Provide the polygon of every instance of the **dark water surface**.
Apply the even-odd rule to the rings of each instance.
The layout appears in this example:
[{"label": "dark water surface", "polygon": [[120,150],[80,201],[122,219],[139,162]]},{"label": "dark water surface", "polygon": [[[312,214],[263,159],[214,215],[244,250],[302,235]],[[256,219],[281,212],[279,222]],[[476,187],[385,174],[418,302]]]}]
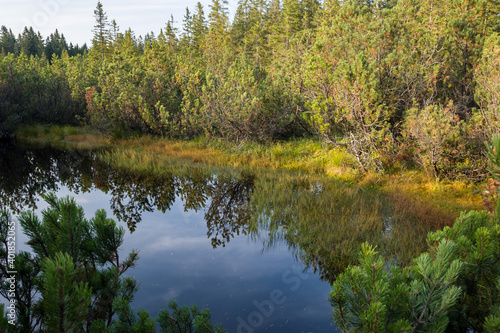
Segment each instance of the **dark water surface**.
[{"label": "dark water surface", "polygon": [[[46,205],[39,199],[41,194],[51,191],[60,196],[72,195],[90,218],[97,209],[104,208],[128,230],[122,250],[124,256],[133,249],[139,250],[138,266],[126,272],[142,283],[132,305],[136,308],[145,308],[153,317],[174,298],[181,305],[195,304],[210,308],[213,322],[220,323],[230,332],[331,332],[336,330],[331,325],[331,307],[327,300],[331,282],[350,263],[355,261],[360,245],[366,241],[378,246],[379,252],[402,262],[424,249],[426,230],[409,214],[378,193],[310,176],[286,172],[258,172],[246,170],[215,170],[202,166],[195,166],[176,171],[172,168],[148,174],[121,170],[101,161],[92,152],[28,147],[11,143],[0,143],[0,207],[6,207],[15,212],[28,209],[42,210]],[[17,249],[28,249],[21,240]]]}]

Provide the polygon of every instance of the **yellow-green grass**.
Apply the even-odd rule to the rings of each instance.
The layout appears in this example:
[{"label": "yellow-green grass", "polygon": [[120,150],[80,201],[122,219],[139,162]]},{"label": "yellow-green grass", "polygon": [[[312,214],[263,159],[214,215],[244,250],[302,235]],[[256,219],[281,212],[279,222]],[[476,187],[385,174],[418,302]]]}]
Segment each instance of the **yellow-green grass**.
[{"label": "yellow-green grass", "polygon": [[48,144],[60,147],[70,147],[78,149],[94,149],[109,146],[111,140],[107,137],[101,134],[97,133],[86,127],[64,126],[50,125],[52,126],[38,125],[33,125],[29,126],[20,126],[16,132],[16,137],[27,142],[41,144]]},{"label": "yellow-green grass", "polygon": [[[147,136],[138,138],[116,141],[118,150],[133,149],[142,153],[158,155],[165,155],[194,162],[219,166],[254,168],[268,168],[292,170],[323,174],[338,173],[338,177],[348,181],[354,181],[355,170],[349,167],[350,157],[343,149],[328,149],[313,139],[306,139],[264,144],[251,143],[233,144],[218,140],[211,140],[199,139],[191,141],[173,141]],[[346,172],[340,173],[340,168]]]},{"label": "yellow-green grass", "polygon": [[154,136],[144,135],[122,139],[94,132],[87,128],[51,126],[33,126],[21,128],[16,135],[22,140],[70,146],[77,148],[100,148],[104,146],[111,148],[102,157],[118,166],[138,171],[157,170],[164,168],[180,167],[186,163],[228,167],[258,169],[282,169],[300,171],[313,174],[325,175],[342,181],[376,189],[393,196],[395,201],[409,202],[420,207],[424,215],[443,213],[452,221],[461,210],[482,209],[481,193],[484,183],[474,184],[461,181],[439,181],[421,171],[408,171],[400,170],[389,174],[377,175],[373,174],[361,175],[355,170],[353,158],[342,148],[331,148],[314,139],[300,139],[264,144],[248,142],[236,144],[222,140],[199,138],[190,141],[170,140]]}]

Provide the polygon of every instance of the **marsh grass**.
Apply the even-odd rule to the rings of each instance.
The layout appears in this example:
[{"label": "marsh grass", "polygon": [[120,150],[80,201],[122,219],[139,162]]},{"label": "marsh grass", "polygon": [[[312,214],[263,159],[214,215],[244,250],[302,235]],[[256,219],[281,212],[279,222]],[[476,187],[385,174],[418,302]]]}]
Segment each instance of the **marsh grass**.
[{"label": "marsh grass", "polygon": [[114,166],[114,167],[129,170],[135,172],[142,173],[161,174],[174,172],[178,175],[198,167],[196,167],[191,161],[166,155],[149,152],[138,151],[131,148],[120,148],[104,151],[97,154],[99,159]]},{"label": "marsh grass", "polygon": [[[316,174],[330,174],[345,181],[352,181],[356,175],[355,170],[349,167],[350,157],[342,149],[327,149],[315,140],[306,139],[270,144],[244,143],[235,145],[221,140],[209,140],[200,138],[190,141],[173,141],[151,136],[142,136],[138,138],[111,140],[111,144],[115,147],[110,154],[114,155],[112,159],[122,165],[128,165],[133,169],[143,169],[141,165],[135,164],[135,166],[130,163],[130,156],[134,154],[144,154],[144,165],[151,165],[148,159],[163,160],[162,156],[166,156],[172,159],[179,159],[196,164],[205,164],[222,167],[262,169],[266,168],[299,171]],[[108,160],[112,157],[108,155]]]},{"label": "marsh grass", "polygon": [[435,230],[444,228],[446,226],[452,226],[457,216],[457,214],[453,211],[440,208],[427,201],[415,198],[408,195],[403,192],[393,192],[388,197],[393,199],[396,215],[407,216],[411,215],[421,224],[429,227]]},{"label": "marsh grass", "polygon": [[89,128],[84,127],[64,126],[50,125],[52,126],[38,125],[32,125],[30,126],[20,126],[16,132],[16,138],[26,142],[38,144],[50,144],[51,146],[64,147],[68,147],[87,150],[101,148],[109,145],[110,141],[109,139],[101,134],[95,132]]},{"label": "marsh grass", "polygon": [[[175,168],[186,169],[189,164],[226,168],[271,169],[282,169],[318,175],[326,175],[333,179],[374,189],[393,196],[393,200],[418,208],[425,220],[434,225],[442,223],[437,221],[445,216],[457,216],[461,210],[482,209],[483,205],[480,194],[485,184],[472,184],[461,181],[436,180],[420,171],[394,170],[390,173],[381,175],[371,174],[360,175],[353,166],[355,161],[344,149],[327,147],[318,140],[307,138],[302,138],[265,144],[252,142],[246,142],[237,144],[222,140],[199,137],[189,141],[175,141],[153,136],[134,133],[119,133],[115,135],[106,136],[86,128],[63,126],[38,126],[21,127],[16,135],[21,139],[27,141],[46,142],[52,145],[85,149],[108,147],[112,148],[100,157],[118,166],[131,170],[144,172],[152,170],[156,172]],[[436,207],[435,211],[428,207]],[[449,217],[444,219],[449,222]]]},{"label": "marsh grass", "polygon": [[296,251],[296,255],[306,264],[318,270],[325,279],[330,280],[354,261],[362,243],[369,242],[377,246],[381,252],[399,262],[415,257],[426,248],[425,238],[428,232],[451,224],[461,210],[481,208],[481,199],[478,194],[480,186],[456,181],[437,181],[418,171],[403,171],[380,175],[367,174],[362,177],[351,167],[352,159],[342,149],[329,149],[316,140],[303,139],[267,144],[248,143],[232,144],[225,141],[197,138],[191,141],[173,141],[151,136],[124,136],[106,137],[80,129],[62,128],[41,128],[26,128],[22,134],[27,137],[35,137],[40,143],[44,139],[51,144],[100,145],[104,142],[110,148],[100,151],[97,155],[99,159],[118,169],[155,176],[175,175],[179,180],[185,175],[187,180],[196,177],[210,179],[214,174],[229,173],[231,179],[238,179],[245,173],[254,175],[255,179],[248,205],[253,221],[249,226],[249,230],[269,230],[264,233],[265,243],[271,245],[275,242],[284,241]]},{"label": "marsh grass", "polygon": [[477,210],[483,209],[483,204],[481,194],[485,185],[482,183],[474,184],[456,180],[437,180],[421,172],[401,172],[397,174],[386,176],[380,188],[386,193],[392,195],[393,199],[400,202],[411,201],[415,207],[421,207],[418,209],[424,216],[428,216],[427,220],[431,223],[430,214],[432,206],[437,215],[447,215],[447,226],[454,221],[459,215],[460,211]]}]

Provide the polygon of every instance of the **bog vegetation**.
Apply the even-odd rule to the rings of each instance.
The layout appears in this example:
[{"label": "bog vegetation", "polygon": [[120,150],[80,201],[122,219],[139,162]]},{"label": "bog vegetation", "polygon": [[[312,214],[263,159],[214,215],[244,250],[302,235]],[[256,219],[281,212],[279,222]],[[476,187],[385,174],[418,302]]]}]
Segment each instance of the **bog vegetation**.
[{"label": "bog vegetation", "polygon": [[[30,27],[17,37],[5,26],[0,30],[0,136],[8,136],[21,124],[82,124],[118,136],[131,131],[176,139],[188,139],[201,136],[237,142],[269,142],[303,136],[319,138],[329,147],[345,147],[361,172],[381,172],[395,167],[420,168],[435,177],[479,181],[488,176],[487,148],[483,144],[500,132],[500,4],[490,0],[347,0],[240,0],[233,19],[228,18],[227,0],[213,0],[208,9],[199,4],[193,9],[186,9],[181,31],[174,26],[173,17],[159,32],[137,37],[131,29],[122,31],[115,19],[110,22],[100,1],[96,4],[92,47],[70,45],[57,30],[45,40]],[[453,226],[429,235],[430,250],[405,269],[383,260],[370,245],[363,245],[359,266],[352,266],[339,275],[331,295],[335,321],[342,330],[391,331],[500,330],[499,209],[493,216],[474,212],[462,215]],[[21,216],[21,222],[31,238],[35,258],[21,252],[18,270],[37,279],[21,283],[28,288],[20,302],[32,302],[32,293],[40,293],[40,302],[22,309],[19,318],[23,328],[59,326],[61,332],[83,327],[91,332],[89,318],[96,318],[94,329],[122,330],[123,316],[130,319],[127,325],[140,331],[157,324],[144,313],[132,314],[128,305],[134,290],[133,282],[119,276],[136,261],[135,254],[121,263],[113,256],[120,242],[108,243],[107,238],[119,239],[124,234],[100,211],[91,221],[76,219],[83,214],[73,203],[47,195],[50,207],[42,221],[29,212]],[[55,230],[69,228],[59,214],[70,214],[89,237],[83,250],[70,247],[74,240]],[[55,291],[69,282],[67,312],[71,319],[61,318],[52,305],[59,303]],[[185,317],[209,325],[209,316],[194,309]],[[499,143],[488,153],[498,168]],[[100,253],[89,252],[95,242],[104,242]],[[498,169],[492,171],[499,182]],[[59,224],[49,225],[51,218]]]},{"label": "bog vegetation", "polygon": [[[454,225],[428,234],[427,241],[430,250],[412,261],[411,265],[404,267],[399,263],[386,260],[368,243],[363,244],[359,257],[359,265],[348,267],[335,281],[330,296],[335,323],[345,332],[352,330],[367,332],[500,332],[500,201],[497,201],[495,212],[479,211],[464,212],[456,221]],[[500,137],[495,137],[494,148],[489,149],[492,173],[495,180],[500,180]]]},{"label": "bog vegetation", "polygon": [[240,0],[233,19],[229,19],[226,0],[213,0],[208,9],[200,5],[186,10],[181,30],[174,27],[172,18],[157,34],[152,32],[143,37],[135,35],[131,29],[122,31],[115,20],[110,21],[101,3],[95,9],[95,23],[91,48],[68,45],[63,35],[56,31],[45,40],[30,27],[17,37],[4,26],[0,34],[0,132],[5,136],[21,123],[87,124],[98,130],[116,133],[135,131],[182,139],[202,136],[222,138],[232,141],[272,141],[305,135],[322,138],[328,145],[347,147],[361,171],[381,171],[394,166],[420,167],[433,176],[479,180],[485,177],[486,163],[483,142],[499,131],[500,46],[498,8],[496,1],[481,0],[424,1],[248,0]]},{"label": "bog vegetation", "polygon": [[[142,212],[169,209],[178,195],[184,198],[186,209],[205,209],[208,234],[214,247],[223,246],[238,234],[252,234],[256,223],[270,230],[263,235],[264,246],[284,240],[301,261],[330,282],[335,280],[331,294],[335,324],[345,331],[434,331],[478,331],[497,332],[500,328],[500,251],[499,202],[495,213],[485,211],[464,213],[453,225],[428,235],[428,251],[414,260],[409,259],[426,246],[422,231],[410,216],[381,202],[382,196],[376,197],[351,186],[339,188],[330,181],[324,185],[307,177],[291,177],[287,180],[256,177],[245,172],[234,175],[186,171],[176,176],[164,169],[144,175],[135,173],[90,159],[82,163],[81,157],[67,152],[55,159],[47,150],[32,154],[22,154],[23,158],[37,161],[34,168],[19,160],[18,168],[8,169],[10,184],[2,188],[2,202],[13,211],[22,210],[18,218],[31,250],[17,253],[13,269],[10,265],[8,232],[12,221],[9,212],[0,209],[0,274],[4,280],[0,287],[0,294],[6,299],[11,291],[9,269],[16,270],[16,327],[10,325],[8,316],[0,316],[0,331],[83,332],[222,332],[222,328],[212,326],[208,310],[195,307],[180,307],[174,302],[156,318],[151,318],[145,310],[133,311],[130,307],[138,282],[125,276],[138,260],[138,253],[119,256],[119,249],[124,239],[124,229],[107,216],[104,210],[98,210],[90,220],[72,198],[58,198],[52,194],[43,195],[48,207],[39,216],[26,209],[35,194],[53,190],[57,178],[74,193],[94,187],[113,194],[111,209],[120,220],[129,222],[129,228],[139,222]],[[500,139],[496,139],[489,153],[493,178],[500,182]],[[352,254],[361,246],[360,265],[350,266]],[[378,256],[373,247],[362,242],[375,244],[386,259]],[[178,171],[180,166],[163,164]]]}]

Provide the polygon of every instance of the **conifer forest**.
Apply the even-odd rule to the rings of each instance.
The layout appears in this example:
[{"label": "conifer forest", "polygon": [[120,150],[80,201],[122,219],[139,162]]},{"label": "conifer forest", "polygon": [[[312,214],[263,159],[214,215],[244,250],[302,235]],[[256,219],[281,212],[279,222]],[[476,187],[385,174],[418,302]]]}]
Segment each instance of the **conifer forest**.
[{"label": "conifer forest", "polygon": [[118,22],[109,19],[101,3],[96,7],[92,46],[68,44],[62,33],[56,31],[45,39],[29,27],[17,37],[6,27],[1,28],[0,105],[1,132],[4,136],[21,123],[87,124],[102,131],[133,130],[174,138],[190,138],[201,135],[236,141],[269,141],[307,135],[321,137],[328,145],[345,145],[355,157],[360,169],[380,171],[394,163],[416,164],[439,177],[462,177],[474,180],[485,178],[484,142],[498,132],[499,100],[498,32],[500,28],[497,1],[342,1],[292,0],[286,1],[240,0],[234,18],[229,18],[225,0],[217,0],[206,9],[201,5],[186,10],[181,31],[175,28],[171,20],[158,32],[137,37],[131,29],[121,30]]}]

